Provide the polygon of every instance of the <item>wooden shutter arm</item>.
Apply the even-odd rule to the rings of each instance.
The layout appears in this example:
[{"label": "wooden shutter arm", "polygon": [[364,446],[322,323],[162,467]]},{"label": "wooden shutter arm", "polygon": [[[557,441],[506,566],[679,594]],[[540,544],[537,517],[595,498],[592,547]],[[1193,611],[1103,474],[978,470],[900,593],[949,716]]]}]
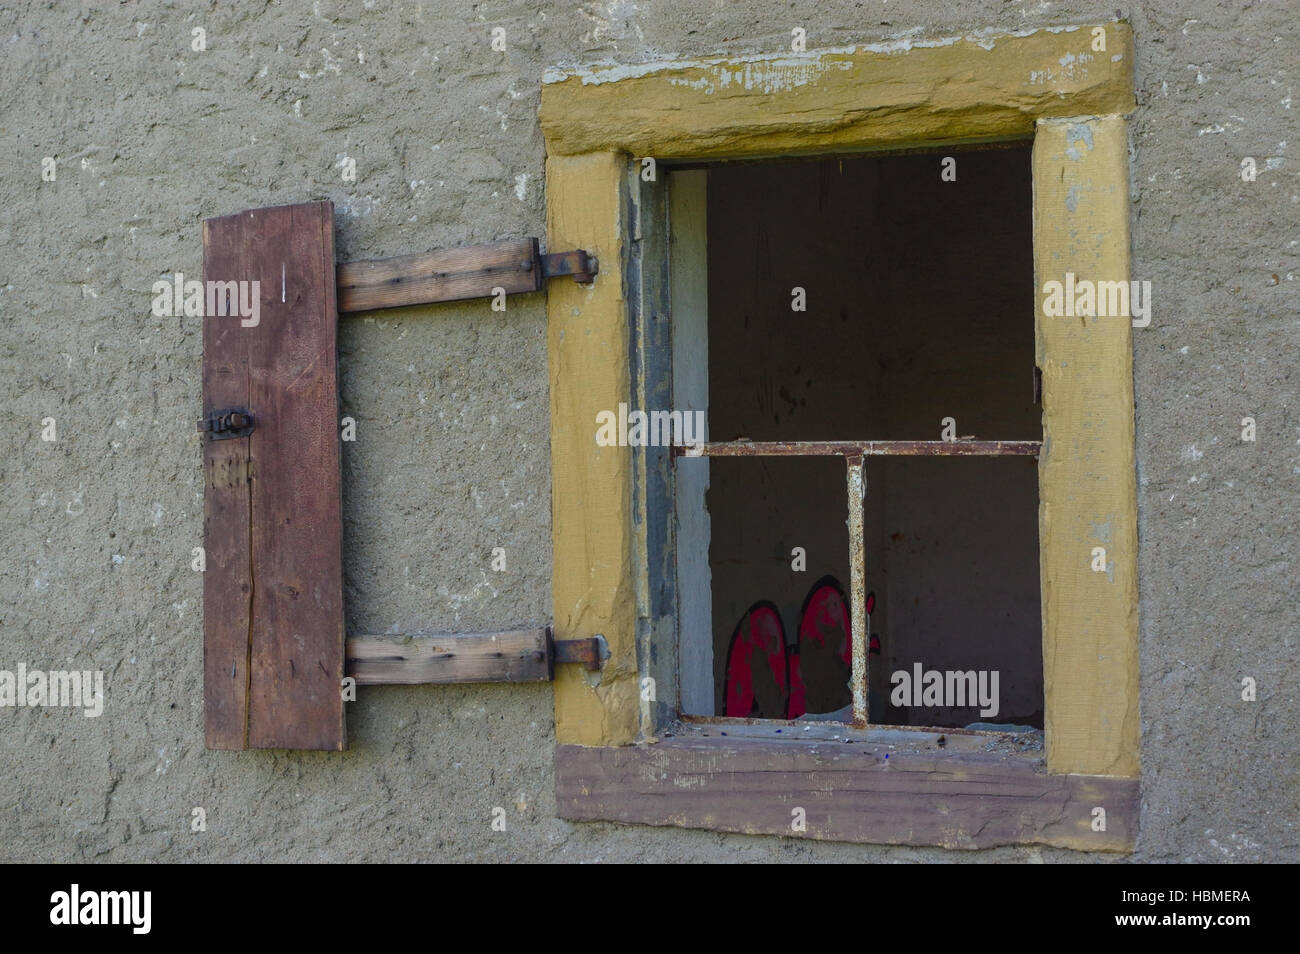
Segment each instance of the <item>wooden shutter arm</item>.
[{"label": "wooden shutter arm", "polygon": [[598,261],[583,249],[541,255],[537,238],[525,239],[383,259],[338,264],[336,269],[338,309],[341,314],[447,301],[492,297],[500,292],[514,294],[541,291],[547,278],[571,275],[577,283],[591,283],[598,271]]},{"label": "wooden shutter arm", "polygon": [[346,674],[355,678],[358,685],[399,684],[446,684],[470,682],[523,682],[552,680],[555,663],[580,663],[590,670],[598,670],[608,653],[602,636],[571,640],[553,640],[549,627],[508,632],[419,636],[353,636],[346,639]]}]

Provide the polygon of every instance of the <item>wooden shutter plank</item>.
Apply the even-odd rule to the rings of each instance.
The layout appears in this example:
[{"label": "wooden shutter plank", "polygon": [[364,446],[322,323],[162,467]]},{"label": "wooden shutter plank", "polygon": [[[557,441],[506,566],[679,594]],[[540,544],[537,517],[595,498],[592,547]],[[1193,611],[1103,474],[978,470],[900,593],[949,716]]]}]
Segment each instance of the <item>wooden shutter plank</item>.
[{"label": "wooden shutter plank", "polygon": [[[249,523],[251,485],[248,480],[249,438],[207,442],[203,447],[205,482],[204,664],[205,744],[212,749],[244,749],[247,745],[249,627],[252,605]],[[248,335],[236,319],[203,319],[203,409],[248,406]],[[214,242],[210,222],[204,222],[204,280],[244,271],[239,248],[228,244],[222,231]]]},{"label": "wooden shutter plank", "polygon": [[[337,323],[332,203],[324,202],[247,211],[205,222],[205,280],[260,281],[260,316],[256,326],[243,327],[239,317],[205,317],[205,410],[221,406],[217,391],[207,392],[208,368],[232,367],[222,378],[237,379],[242,368],[254,429],[249,437],[210,442],[204,452],[211,486],[220,479],[220,464],[231,445],[247,444],[244,509],[227,498],[235,493],[209,490],[208,533],[222,551],[235,549],[242,521],[247,579],[239,579],[237,558],[232,555],[214,573],[211,553],[205,583],[205,693],[209,746],[227,748],[343,749],[345,741],[341,685],[344,663],[341,541],[341,484],[338,418],[336,341]],[[240,612],[223,619],[236,593],[244,597]]]}]

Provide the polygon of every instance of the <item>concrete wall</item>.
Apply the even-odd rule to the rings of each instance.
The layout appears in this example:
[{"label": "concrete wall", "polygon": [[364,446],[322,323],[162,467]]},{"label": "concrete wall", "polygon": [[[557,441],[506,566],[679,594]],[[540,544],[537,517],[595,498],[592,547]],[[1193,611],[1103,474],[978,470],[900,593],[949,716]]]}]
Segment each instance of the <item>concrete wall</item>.
[{"label": "concrete wall", "polygon": [[[553,818],[550,687],[372,688],[350,707],[350,753],[209,753],[202,748],[201,581],[188,565],[202,534],[198,320],[153,318],[148,289],[159,276],[201,271],[200,219],[254,206],[328,198],[336,203],[340,258],[375,257],[544,232],[543,150],[535,116],[545,66],[788,49],[790,26],[806,26],[810,45],[1105,20],[1114,3],[836,0],[814,4],[649,2],[531,4],[321,3],[264,7],[64,4],[0,11],[2,174],[0,181],[0,497],[5,535],[0,591],[0,667],[104,669],[108,688],[102,718],[59,709],[0,711],[0,857],[6,860],[506,859],[563,860],[1077,860],[1088,856],[1028,848],[974,854],[807,843],[689,831],[570,825]],[[1146,861],[1297,858],[1295,491],[1300,455],[1292,358],[1300,333],[1296,290],[1295,23],[1289,4],[1163,0],[1119,7],[1135,26],[1139,107],[1132,120],[1133,275],[1156,286],[1153,325],[1134,333],[1140,521],[1143,813],[1136,858]],[[342,322],[342,407],[358,421],[358,442],[344,445],[348,630],[472,629],[545,619],[551,602],[544,302],[518,298],[504,317],[475,302]],[[1242,183],[1237,164],[1248,154],[1259,162],[1258,182]],[[1258,442],[1239,442],[1241,417],[1258,419]],[[41,157],[58,156],[58,181],[41,182]],[[493,546],[507,547],[508,573],[489,571]],[[1258,679],[1259,702],[1239,701],[1244,675]],[[506,27],[508,52],[490,51],[489,29]],[[508,832],[490,830],[492,807],[507,808]],[[44,417],[57,418],[58,442],[39,440]],[[206,808],[208,831],[190,832],[192,808]],[[357,182],[341,181],[342,158],[357,159]],[[191,29],[206,29],[207,51],[191,51]]]}]

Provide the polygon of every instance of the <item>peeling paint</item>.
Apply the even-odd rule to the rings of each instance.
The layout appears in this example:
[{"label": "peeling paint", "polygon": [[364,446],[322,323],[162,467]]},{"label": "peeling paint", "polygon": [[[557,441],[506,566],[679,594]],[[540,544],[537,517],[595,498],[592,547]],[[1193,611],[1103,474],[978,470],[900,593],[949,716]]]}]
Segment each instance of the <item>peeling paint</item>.
[{"label": "peeling paint", "polygon": [[[579,78],[583,85],[596,85],[649,76],[659,73],[670,73],[696,69],[707,70],[725,65],[779,63],[790,66],[816,64],[826,57],[848,57],[862,53],[898,54],[917,49],[950,47],[965,41],[988,52],[994,50],[999,39],[1022,38],[1032,36],[1043,31],[1032,29],[1010,31],[990,29],[960,35],[935,38],[918,38],[914,30],[877,42],[826,48],[801,54],[787,52],[750,54],[704,59],[672,60],[634,64],[605,61],[584,66],[548,67],[543,74],[543,84],[560,83],[572,78]],[[1055,34],[1074,32],[1082,28],[1077,26],[1049,27],[1045,32]],[[1086,62],[1094,59],[1089,53],[1082,53],[1070,61]],[[1111,60],[1118,60],[1121,54],[1116,54]]]},{"label": "peeling paint", "polygon": [[1075,142],[1083,142],[1085,146],[1085,151],[1090,152],[1094,148],[1091,125],[1085,123],[1070,124],[1067,134],[1067,141],[1066,156],[1073,161],[1079,161],[1084,154],[1075,148]]},{"label": "peeling paint", "polygon": [[[747,89],[762,89],[766,91],[803,85],[830,68],[851,69],[853,65],[848,59],[860,48],[842,47],[805,53],[760,54],[722,59],[654,62],[641,64],[614,64],[567,70],[547,70],[543,78],[545,84],[561,82],[571,78],[579,78],[583,85],[599,85],[661,74],[683,73],[689,71],[704,71],[712,76],[713,87],[735,82]],[[687,79],[668,75],[670,84],[712,91],[708,78]],[[894,51],[910,48],[910,41],[901,41]],[[883,44],[878,52],[891,52]],[[937,42],[928,45],[945,45]]]}]

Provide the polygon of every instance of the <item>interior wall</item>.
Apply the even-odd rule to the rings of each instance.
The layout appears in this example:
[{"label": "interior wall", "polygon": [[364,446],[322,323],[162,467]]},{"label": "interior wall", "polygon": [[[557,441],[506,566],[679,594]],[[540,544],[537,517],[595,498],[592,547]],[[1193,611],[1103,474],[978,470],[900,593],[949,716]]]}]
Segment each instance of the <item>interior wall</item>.
[{"label": "interior wall", "polygon": [[[940,439],[942,418],[954,417],[957,435],[988,439],[1039,439],[1041,414],[1033,399],[1033,288],[1028,147],[956,153],[958,183],[941,179],[941,154],[715,166],[709,173],[709,420],[713,440]],[[881,655],[870,658],[870,718],[894,724],[961,725],[982,720],[975,708],[894,707],[888,703],[893,672],[923,669],[998,670],[1001,702],[995,722],[1014,718],[1041,726],[1042,690],[1036,475],[1032,461],[868,459],[865,516],[867,587],[878,595],[871,625],[881,636]],[[781,610],[789,643],[795,641],[803,597],[821,574],[832,573],[849,590],[844,467],[843,459],[712,460],[710,566],[713,574],[715,683],[721,705],[727,644],[741,615],[758,599],[772,600]],[[809,559],[804,573],[791,568],[791,547],[803,546]],[[807,311],[791,310],[795,287],[804,289]]]}]

